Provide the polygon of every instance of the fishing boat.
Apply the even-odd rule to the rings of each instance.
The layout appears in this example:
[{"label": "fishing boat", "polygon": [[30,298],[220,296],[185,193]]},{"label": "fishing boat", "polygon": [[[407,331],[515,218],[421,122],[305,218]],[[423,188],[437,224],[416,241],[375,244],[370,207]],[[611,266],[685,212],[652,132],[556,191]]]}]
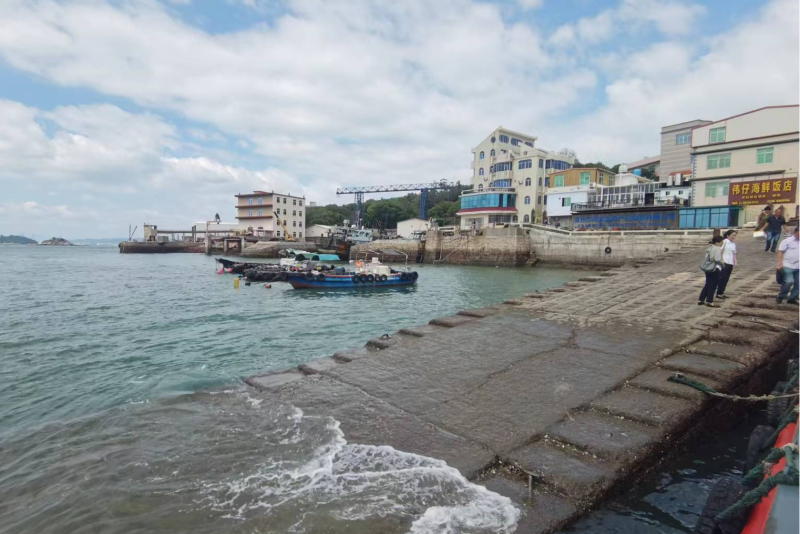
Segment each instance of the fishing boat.
[{"label": "fishing boat", "polygon": [[418,273],[411,271],[399,271],[373,260],[370,264],[359,261],[354,262],[354,269],[348,272],[343,268],[336,269],[332,272],[320,272],[314,271],[285,273],[285,279],[295,289],[368,289],[384,287],[401,287],[414,285],[418,278]]}]

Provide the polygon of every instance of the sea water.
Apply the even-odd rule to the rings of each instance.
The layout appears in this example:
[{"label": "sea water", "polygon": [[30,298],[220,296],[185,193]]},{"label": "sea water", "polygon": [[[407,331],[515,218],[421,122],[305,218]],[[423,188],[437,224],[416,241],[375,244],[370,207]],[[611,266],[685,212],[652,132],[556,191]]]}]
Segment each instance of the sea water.
[{"label": "sea water", "polygon": [[240,383],[243,375],[287,368],[363,344],[369,339],[466,308],[481,307],[529,292],[558,286],[586,273],[555,269],[415,265],[421,277],[416,287],[370,292],[294,290],[286,284],[233,286],[234,275],[217,275],[214,258],[194,254],[120,255],[115,248],[2,246],[0,256],[0,533],[158,532],[231,533],[325,532],[512,533],[520,513],[509,500],[471,483],[444,462],[385,447],[350,443],[335,420],[323,414],[305,414],[293,406],[264,406]]}]

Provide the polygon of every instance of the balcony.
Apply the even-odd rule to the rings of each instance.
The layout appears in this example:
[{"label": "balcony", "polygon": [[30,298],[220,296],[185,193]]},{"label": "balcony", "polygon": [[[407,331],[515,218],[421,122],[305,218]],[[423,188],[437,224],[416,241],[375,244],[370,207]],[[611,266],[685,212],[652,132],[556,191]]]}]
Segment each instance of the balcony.
[{"label": "balcony", "polygon": [[270,213],[272,210],[273,204],[238,204],[233,207],[240,209],[263,209],[270,208]]},{"label": "balcony", "polygon": [[629,202],[618,202],[607,200],[603,200],[591,201],[583,203],[576,203],[571,205],[571,210],[573,213],[585,211],[607,210],[628,209],[639,209],[637,210],[651,209],[655,207],[661,207],[676,206],[672,199],[650,199],[636,198]]},{"label": "balcony", "polygon": [[474,194],[499,193],[515,193],[515,188],[491,187],[480,189],[474,189],[466,190],[462,191],[461,196],[464,196]]}]

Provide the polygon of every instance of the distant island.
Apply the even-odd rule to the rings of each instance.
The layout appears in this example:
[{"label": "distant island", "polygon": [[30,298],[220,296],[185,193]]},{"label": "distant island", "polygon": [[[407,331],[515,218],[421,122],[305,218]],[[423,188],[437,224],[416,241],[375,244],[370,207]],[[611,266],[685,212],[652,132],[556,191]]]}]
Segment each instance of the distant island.
[{"label": "distant island", "polygon": [[65,239],[61,238],[54,237],[47,240],[42,241],[39,245],[48,246],[74,246],[72,243]]},{"label": "distant island", "polygon": [[9,244],[30,245],[34,245],[38,244],[37,241],[21,236],[11,235],[5,236],[0,234],[0,244]]}]

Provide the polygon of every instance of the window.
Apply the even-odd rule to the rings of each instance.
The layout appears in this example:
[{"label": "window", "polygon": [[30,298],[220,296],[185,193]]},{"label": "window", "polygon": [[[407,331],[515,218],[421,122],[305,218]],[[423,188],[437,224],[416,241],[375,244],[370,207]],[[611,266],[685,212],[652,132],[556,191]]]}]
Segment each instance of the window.
[{"label": "window", "polygon": [[248,210],[248,216],[252,217],[253,215],[253,210]]},{"label": "window", "polygon": [[558,175],[554,177],[554,187],[563,187],[564,185],[564,175]]},{"label": "window", "polygon": [[297,206],[295,205],[297,205],[297,200],[295,199],[293,199],[293,205]]},{"label": "window", "polygon": [[490,155],[491,157],[495,157],[496,152],[495,151],[493,148],[490,152]]},{"label": "window", "polygon": [[301,200],[299,200],[298,203],[299,206],[302,206],[303,205],[303,201]]},{"label": "window", "polygon": [[604,184],[604,175],[602,174],[600,174],[599,179],[599,184]]},{"label": "window", "polygon": [[479,184],[478,186],[478,190],[483,190],[484,186],[483,188],[483,184]]},{"label": "window", "polygon": [[493,136],[491,139],[491,143],[494,144],[496,140],[497,139]]},{"label": "window", "polygon": [[531,183],[531,178],[526,178],[525,181],[525,186],[531,186],[532,182]]},{"label": "window", "polygon": [[258,203],[259,205],[263,205],[263,198],[261,197],[258,198]]},{"label": "window", "polygon": [[299,212],[298,210],[298,216],[302,217],[303,215],[303,213],[301,209]]},{"label": "window", "polygon": [[510,179],[503,179],[501,180],[497,180],[493,181],[490,183],[490,187],[496,187],[500,188],[503,187],[507,187],[509,188],[513,186],[513,181]]},{"label": "window", "polygon": [[484,175],[484,168],[480,168],[478,173],[480,177]]},{"label": "window", "polygon": [[590,183],[591,175],[590,177],[590,172],[586,171],[582,171],[584,172],[580,172],[580,185],[587,185]]},{"label": "window", "polygon": [[499,136],[500,142],[507,143],[509,142],[509,137],[505,135],[501,135]]},{"label": "window", "polygon": [[302,232],[299,232],[298,235],[299,238],[302,238],[303,236]]},{"label": "window", "polygon": [[521,143],[522,142],[518,139],[514,138],[511,139],[511,144],[515,146],[519,146]]},{"label": "window", "polygon": [[571,197],[565,197],[561,199],[562,201],[562,206],[565,207],[569,207],[571,204]]},{"label": "window", "polygon": [[773,159],[774,147],[770,147],[768,148],[762,148],[757,150],[757,164],[773,163]]},{"label": "window", "polygon": [[297,221],[293,221],[293,226],[296,227],[297,225]]},{"label": "window", "polygon": [[279,230],[275,232],[276,237],[280,237],[280,232]]},{"label": "window", "polygon": [[523,222],[526,223],[530,223],[530,218],[528,214],[524,215]]},{"label": "window", "polygon": [[543,168],[544,166],[544,161],[543,159],[539,159],[538,161],[539,163],[539,168]]},{"label": "window", "polygon": [[296,237],[296,232],[293,232],[293,237]]},{"label": "window", "polygon": [[550,185],[550,179],[549,177],[545,177],[545,187],[549,187]]},{"label": "window", "polygon": [[285,198],[283,198],[283,204],[286,204],[287,203],[287,199]]},{"label": "window", "polygon": [[494,170],[491,172],[497,172],[508,171],[512,170],[512,162],[500,162],[502,163],[496,163],[494,166]]},{"label": "window", "polygon": [[258,211],[258,216],[263,216],[263,211],[264,210],[260,209]]},{"label": "window", "polygon": [[726,134],[726,130],[725,126],[720,128],[714,128],[710,129],[709,136],[709,143],[720,143],[725,142]]},{"label": "window", "polygon": [[713,182],[711,183],[707,183],[705,187],[705,197],[721,197],[728,196],[729,192],[729,182]]},{"label": "window", "polygon": [[534,147],[533,143],[528,141],[525,141],[525,145],[532,147]]},{"label": "window", "polygon": [[524,199],[524,204],[529,205],[531,203],[531,199],[530,196],[526,196]]},{"label": "window", "polygon": [[297,211],[295,210],[293,210],[293,216],[297,216]]},{"label": "window", "polygon": [[681,145],[690,143],[691,137],[691,133],[682,133],[676,135],[676,145]]},{"label": "window", "polygon": [[518,166],[519,169],[527,169],[532,168],[532,160],[528,159],[526,160],[520,160]]},{"label": "window", "polygon": [[539,177],[538,180],[538,184],[541,188],[542,184],[542,177]]},{"label": "window", "polygon": [[298,221],[298,226],[301,227],[303,226],[303,222],[302,221]]},{"label": "window", "polygon": [[253,198],[249,198],[248,201],[248,205],[253,205]]},{"label": "window", "polygon": [[484,151],[481,151],[479,154],[479,159],[482,160],[485,158],[485,154]]},{"label": "window", "polygon": [[539,195],[537,197],[537,204],[540,205],[542,204],[542,197],[543,196]]},{"label": "window", "polygon": [[729,168],[731,165],[731,153],[725,153],[727,154],[709,155],[707,158],[707,170],[722,168]]},{"label": "window", "polygon": [[516,215],[512,217],[512,222],[517,223],[518,221],[518,215],[517,217]]},{"label": "window", "polygon": [[286,215],[287,214],[287,210],[285,209],[283,209],[283,215]]}]

